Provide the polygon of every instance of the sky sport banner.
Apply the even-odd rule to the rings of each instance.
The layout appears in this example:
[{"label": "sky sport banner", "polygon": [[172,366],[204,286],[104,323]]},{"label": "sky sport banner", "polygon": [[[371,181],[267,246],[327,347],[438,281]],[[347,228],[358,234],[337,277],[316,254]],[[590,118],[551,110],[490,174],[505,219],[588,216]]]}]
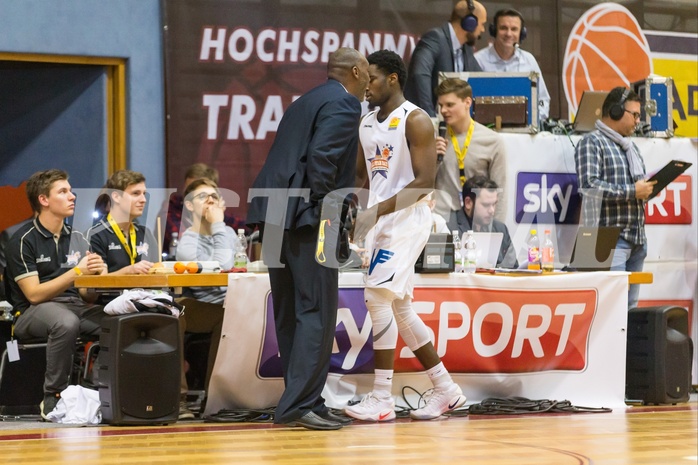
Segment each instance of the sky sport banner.
[{"label": "sky sport banner", "polygon": [[[414,307],[427,326],[438,354],[471,402],[478,402],[487,397],[521,396],[531,398],[568,399],[575,405],[623,407],[625,390],[625,333],[627,325],[627,275],[623,273],[594,273],[550,276],[514,277],[483,275],[416,275]],[[238,275],[231,273],[221,342],[210,384],[206,414],[225,408],[262,408],[276,405],[283,389],[268,275],[264,274]],[[342,272],[340,276],[339,309],[329,378],[323,394],[329,406],[340,408],[371,390],[373,378],[373,355],[370,318],[363,300],[363,272]],[[409,385],[422,392],[431,386],[413,354],[399,338],[396,354],[394,392],[399,393],[402,386]]]},{"label": "sky sport banner", "polygon": [[[672,160],[693,160],[693,165],[645,205],[648,252],[643,270],[653,274],[653,283],[640,285],[640,306],[674,305],[686,308],[689,313],[689,329],[695,344],[698,348],[698,320],[695,316],[698,305],[698,225],[694,219],[698,217],[698,203],[696,199],[696,180],[698,176],[698,165],[695,161],[698,145],[697,139],[675,137],[670,139],[658,138],[635,138],[649,174],[654,173]],[[519,134],[502,134],[508,154],[507,177],[513,188],[507,190],[509,208],[506,222],[521,264],[525,259],[525,242],[534,221],[539,230],[550,229],[555,244],[556,260],[561,264],[569,263],[577,227],[576,217],[579,209],[576,203],[578,187],[574,169],[574,146],[579,143],[581,136],[570,137],[541,134],[534,138]],[[698,358],[694,357],[693,376],[694,384],[698,379]]]},{"label": "sky sport banner", "polygon": [[[432,335],[438,334],[437,352],[452,373],[534,373],[540,371],[581,371],[586,369],[589,330],[597,309],[598,292],[594,289],[564,290],[528,290],[503,297],[501,289],[430,287],[416,290],[414,306],[429,328]],[[365,306],[363,288],[342,288],[339,294],[339,308],[344,310],[339,314],[336,341],[338,349],[332,358],[331,371],[343,374],[374,374],[370,318]],[[270,293],[265,303],[266,317],[258,375],[263,378],[277,378],[282,376],[278,347],[273,325],[273,306]],[[399,338],[394,372],[405,373],[423,370],[418,361]]]},{"label": "sky sport banner", "polygon": [[[436,276],[417,275],[415,307],[434,334],[435,346],[449,368],[458,371],[455,378],[467,388],[468,397],[517,394],[537,399],[539,392],[571,399],[576,377],[569,375],[580,370],[598,374],[603,368],[592,363],[597,350],[604,350],[607,332],[600,332],[599,322],[611,317],[605,312],[626,290],[616,289],[614,294],[598,291],[597,300],[602,306],[593,311],[588,304],[578,315],[578,305],[587,302],[596,286],[590,274],[583,274],[579,288],[572,288],[567,281],[544,291],[523,284],[527,301],[550,308],[549,334],[534,337],[513,329],[518,327],[522,308],[512,304],[511,296],[523,292],[506,288],[503,280],[491,282],[492,277],[480,276],[483,286],[457,291],[445,287]],[[231,274],[221,350],[212,377],[209,404],[213,412],[225,407],[274,402],[281,395],[282,383],[277,377],[280,369],[276,355],[268,280],[265,275]],[[654,273],[654,283],[640,285],[640,306],[677,305],[688,309],[692,337],[698,345],[698,320],[695,316],[698,276],[698,235],[696,221],[698,202],[694,201],[698,168],[695,163],[687,172],[668,187],[665,195],[656,198],[647,205],[648,256],[644,270]],[[548,134],[535,138],[522,134],[503,134],[509,154],[508,175],[514,189],[509,190],[507,224],[521,261],[531,223],[520,223],[514,218],[534,216],[540,219],[565,220],[574,208],[568,202],[574,195],[575,186],[569,184],[569,173],[574,171],[573,147],[580,139]],[[360,294],[361,280],[347,281],[347,273],[342,273],[338,329],[329,384],[331,391],[341,393],[338,403],[358,390],[369,392],[371,381],[370,326],[365,312],[355,310],[362,305]],[[650,173],[674,158],[682,159],[696,154],[696,143],[687,138],[643,139],[636,140]],[[562,264],[569,260],[577,225],[539,221],[538,226],[552,229],[558,259]],[[427,389],[423,376],[409,374],[418,368],[407,349],[400,345],[395,367],[402,382]],[[502,330],[490,330],[486,314],[494,296],[501,296],[495,301],[506,303],[497,310],[513,323],[508,338]],[[611,382],[582,383],[595,389],[612,390],[615,373],[599,375]],[[561,338],[569,320],[581,332]],[[558,294],[561,287],[576,295],[572,301]],[[481,372],[484,366],[495,367],[498,376]],[[587,324],[591,324],[588,343],[581,337]],[[588,405],[598,405],[599,398],[587,401]],[[608,354],[625,353],[608,348]],[[585,389],[580,395],[597,395]],[[622,326],[615,321],[616,335]],[[548,317],[530,315],[529,320]],[[550,373],[542,377],[537,370],[542,370]],[[422,288],[422,283],[439,289]],[[698,369],[694,366],[694,383]]]}]

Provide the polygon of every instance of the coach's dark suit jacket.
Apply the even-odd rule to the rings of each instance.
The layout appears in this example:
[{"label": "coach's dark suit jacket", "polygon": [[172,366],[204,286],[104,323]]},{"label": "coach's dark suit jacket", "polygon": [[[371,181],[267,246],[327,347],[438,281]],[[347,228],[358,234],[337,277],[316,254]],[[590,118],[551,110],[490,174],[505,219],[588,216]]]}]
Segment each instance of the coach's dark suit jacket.
[{"label": "coach's dark suit jacket", "polygon": [[253,198],[248,212],[247,223],[252,225],[267,222],[278,225],[284,224],[284,229],[293,229],[308,225],[315,226],[320,223],[320,211],[324,197],[336,189],[351,188],[355,182],[355,163],[358,146],[358,128],[362,107],[356,97],[348,93],[338,81],[330,79],[325,83],[309,91],[289,106],[280,123],[275,140],[262,169],[254,183],[252,188],[310,189],[308,200],[297,197],[290,199],[283,222],[280,215],[270,221],[266,217],[268,198]]},{"label": "coach's dark suit jacket", "polygon": [[[276,332],[285,385],[285,389],[276,407],[274,422],[289,424],[311,412],[323,416],[328,410],[321,395],[329,370],[337,316],[338,300],[338,269],[316,260],[321,251],[328,257],[334,255],[337,243],[329,237],[337,238],[341,212],[339,208],[345,195],[334,195],[333,190],[354,188],[361,107],[358,99],[347,92],[339,82],[330,79],[327,83],[312,89],[289,106],[281,120],[275,140],[253,188],[285,189],[303,189],[308,191],[308,198],[291,197],[286,207],[285,198],[257,198],[252,200],[247,224],[260,224],[263,244],[271,239],[270,231],[282,232],[280,257],[283,267],[269,266]],[[319,225],[324,218],[332,220],[321,231]],[[278,213],[271,220],[266,214],[267,208]],[[327,211],[325,199],[331,199],[334,206]],[[335,229],[334,235],[327,234],[330,227]]]},{"label": "coach's dark suit jacket", "polygon": [[[431,29],[422,36],[417,44],[410,60],[408,76],[404,92],[406,98],[423,109],[432,117],[436,116],[436,97],[434,91],[439,84],[438,77],[439,72],[454,72],[453,46],[450,34],[449,23],[445,23],[441,26]],[[472,47],[465,44],[461,47],[463,51],[463,71],[481,71],[481,68],[475,58]]]}]

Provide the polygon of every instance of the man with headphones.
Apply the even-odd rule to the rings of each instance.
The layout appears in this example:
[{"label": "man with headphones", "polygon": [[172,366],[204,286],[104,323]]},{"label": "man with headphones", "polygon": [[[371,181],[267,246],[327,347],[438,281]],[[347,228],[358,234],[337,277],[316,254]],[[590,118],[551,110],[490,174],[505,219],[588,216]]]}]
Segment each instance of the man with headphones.
[{"label": "man with headphones", "polygon": [[[641,101],[636,93],[624,87],[617,87],[610,91],[602,106],[602,118],[596,122],[596,129],[585,136],[577,145],[575,151],[575,163],[580,195],[583,199],[581,224],[588,226],[604,226],[621,227],[621,232],[613,256],[611,270],[630,271],[641,271],[647,254],[647,244],[645,232],[645,203],[653,191],[655,181],[647,182],[645,167],[637,146],[630,139],[640,119]],[[638,306],[639,285],[630,285],[628,300],[629,309]]]},{"label": "man with headphones", "polygon": [[518,11],[511,9],[503,9],[496,12],[493,22],[489,26],[489,33],[495,40],[488,48],[478,51],[474,56],[484,72],[529,72],[534,71],[539,74],[538,91],[538,116],[541,121],[546,119],[549,115],[550,97],[539,66],[534,56],[530,53],[521,49],[520,44],[525,40],[527,33],[523,16]]},{"label": "man with headphones", "polygon": [[477,1],[469,0],[455,2],[450,21],[425,33],[417,44],[411,58],[404,93],[406,98],[426,111],[432,118],[436,116],[436,98],[434,91],[438,85],[439,72],[483,71],[474,56],[473,46],[484,31],[487,20],[487,12],[483,5]]}]

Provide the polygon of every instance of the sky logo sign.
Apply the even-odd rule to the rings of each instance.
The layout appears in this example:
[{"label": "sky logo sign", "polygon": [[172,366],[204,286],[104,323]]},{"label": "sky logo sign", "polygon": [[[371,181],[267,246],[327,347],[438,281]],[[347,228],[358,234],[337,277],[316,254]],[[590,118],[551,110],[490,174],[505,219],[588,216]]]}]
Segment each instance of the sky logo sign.
[{"label": "sky logo sign", "polygon": [[580,201],[578,190],[577,178],[575,174],[567,173],[546,173],[518,172],[516,183],[516,207],[515,218],[517,223],[534,224],[540,223],[547,224],[577,224],[579,215]]}]

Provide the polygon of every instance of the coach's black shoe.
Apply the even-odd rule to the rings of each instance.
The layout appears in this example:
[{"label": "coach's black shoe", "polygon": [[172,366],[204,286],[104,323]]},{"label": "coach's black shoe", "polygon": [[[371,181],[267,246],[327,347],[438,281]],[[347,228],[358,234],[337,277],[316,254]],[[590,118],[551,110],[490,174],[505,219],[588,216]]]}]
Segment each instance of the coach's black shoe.
[{"label": "coach's black shoe", "polygon": [[297,420],[287,423],[288,426],[299,426],[313,430],[337,430],[342,428],[342,424],[337,422],[324,419],[313,412],[309,412]]},{"label": "coach's black shoe", "polygon": [[326,420],[335,422],[340,424],[344,426],[351,424],[353,422],[353,418],[348,417],[343,415],[338,415],[333,413],[329,410],[327,410],[322,414],[316,414]]}]

